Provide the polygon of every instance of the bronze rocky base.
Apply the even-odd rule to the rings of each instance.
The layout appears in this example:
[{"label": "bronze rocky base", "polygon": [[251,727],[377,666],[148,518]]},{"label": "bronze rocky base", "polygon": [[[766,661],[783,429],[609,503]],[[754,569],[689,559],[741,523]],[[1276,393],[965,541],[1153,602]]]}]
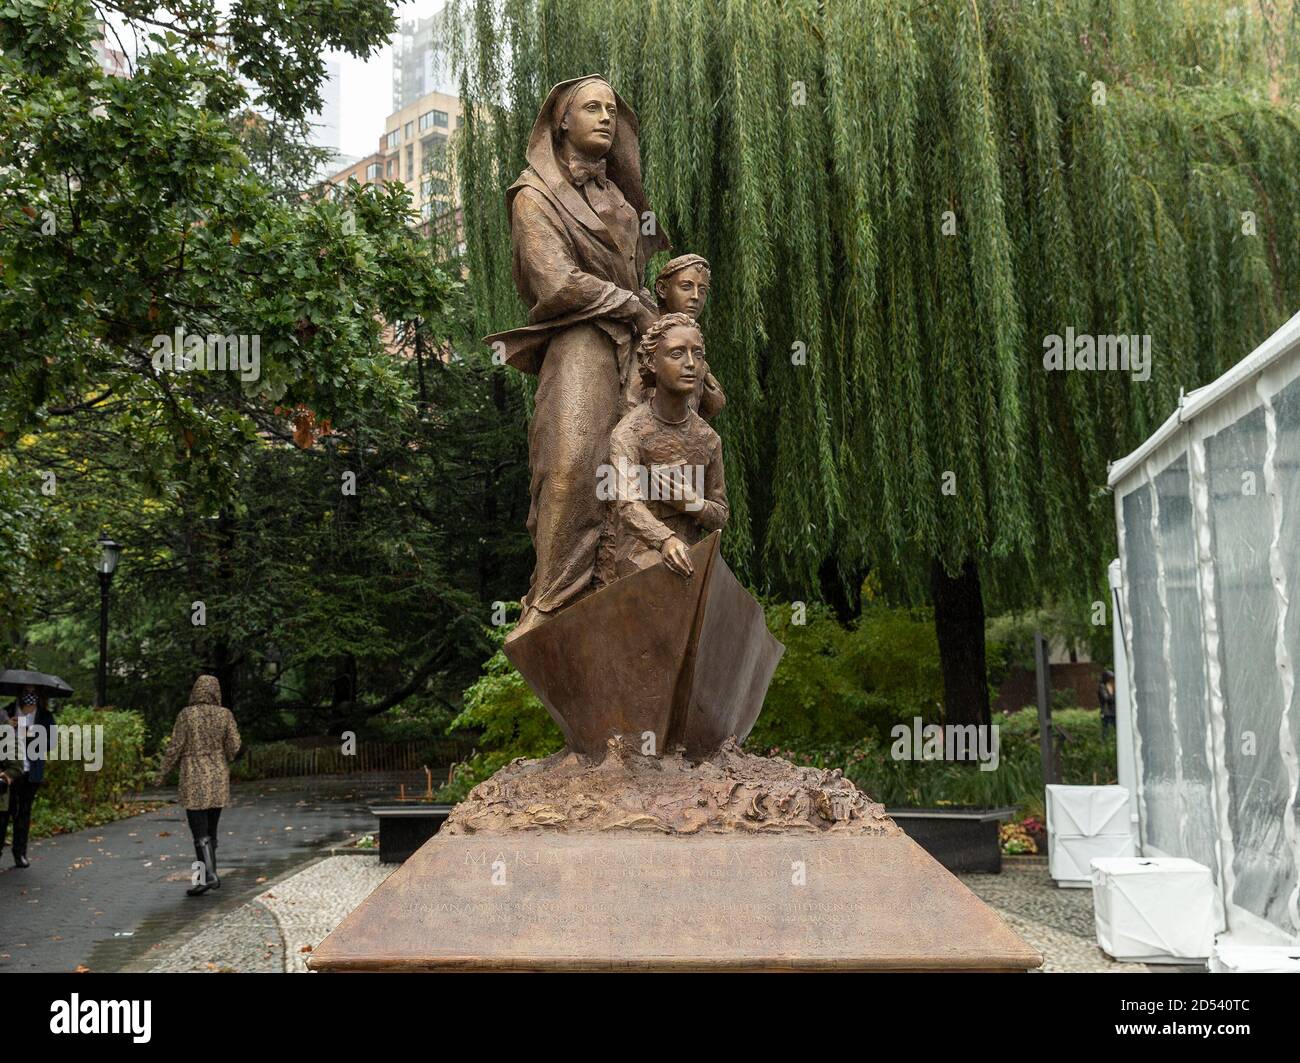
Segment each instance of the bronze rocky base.
[{"label": "bronze rocky base", "polygon": [[883,811],[837,770],[796,766],[785,760],[748,754],[731,738],[709,757],[692,763],[679,749],[660,758],[643,756],[629,738],[610,738],[605,756],[597,759],[566,751],[540,760],[518,759],[473,789],[455,808],[440,833],[453,836],[521,830],[580,832],[630,830],[687,836],[701,833],[891,835],[903,833]]}]

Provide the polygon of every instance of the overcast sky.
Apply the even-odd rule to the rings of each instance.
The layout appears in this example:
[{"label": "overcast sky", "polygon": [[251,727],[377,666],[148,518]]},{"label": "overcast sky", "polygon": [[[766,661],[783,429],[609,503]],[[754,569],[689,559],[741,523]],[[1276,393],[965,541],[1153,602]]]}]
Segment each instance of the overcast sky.
[{"label": "overcast sky", "polygon": [[[391,49],[385,48],[367,63],[342,53],[330,57],[340,61],[342,68],[341,87],[340,150],[347,155],[364,156],[376,150],[379,136],[382,132],[384,119],[392,112]],[[442,8],[444,0],[412,0],[398,5],[396,13],[399,20],[428,17]]]}]

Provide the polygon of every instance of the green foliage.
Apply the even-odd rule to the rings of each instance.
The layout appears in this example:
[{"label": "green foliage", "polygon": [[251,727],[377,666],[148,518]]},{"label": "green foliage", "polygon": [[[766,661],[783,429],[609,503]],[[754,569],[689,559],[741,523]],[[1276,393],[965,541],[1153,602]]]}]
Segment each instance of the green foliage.
[{"label": "green foliage", "polygon": [[1107,661],[1113,652],[1110,624],[1095,625],[1091,623],[1090,609],[1055,606],[1046,606],[1035,609],[1010,612],[989,618],[986,624],[987,651],[989,660],[990,685],[996,687],[1012,667],[1032,672],[1035,667],[1034,636],[1039,631],[1051,642],[1060,642],[1070,649],[1087,653],[1090,660]]},{"label": "green foliage", "polygon": [[[1300,127],[1296,115],[1299,35],[1295,4],[1244,5],[1217,0],[995,0],[975,3],[868,0],[864,2],[639,0],[460,0],[466,131],[458,156],[478,336],[523,322],[513,287],[502,188],[519,170],[536,108],[554,82],[599,70],[639,113],[648,198],[678,252],[701,252],[713,263],[712,297],[703,317],[712,366],[730,397],[718,425],[726,447],[731,518],[724,549],[743,580],[796,600],[816,597],[827,569],[852,582],[874,568],[891,598],[922,599],[932,557],[954,572],[967,557],[978,562],[992,606],[1039,605],[1043,591],[1103,598],[1104,563],[1114,555],[1113,516],[1103,491],[1107,460],[1128,452],[1173,411],[1180,393],[1218,376],[1284,320],[1300,299]],[[1120,372],[1044,372],[1042,339],[1071,327],[1084,334],[1150,334],[1154,365],[1147,383]],[[1257,215],[1259,236],[1242,234],[1243,210]],[[956,494],[939,492],[943,472],[955,473]],[[793,344],[806,344],[806,366],[791,360]]]},{"label": "green foliage", "polygon": [[[1032,711],[993,715],[1000,732],[999,762],[996,771],[982,771],[972,764],[896,759],[891,755],[892,742],[869,738],[850,744],[815,750],[777,750],[795,763],[842,769],[846,777],[875,800],[891,806],[931,807],[949,804],[983,807],[1013,806],[1040,817],[1044,814],[1044,796],[1037,719]],[[1053,722],[1063,784],[1098,785],[1113,783],[1116,778],[1114,737],[1102,738],[1098,712],[1071,708],[1054,714]]]},{"label": "green foliage", "polygon": [[766,612],[769,630],[787,647],[771,683],[762,714],[746,743],[750,749],[819,748],[828,745],[848,745],[869,734],[883,740],[895,722],[919,716],[931,721],[939,719],[942,690],[938,653],[932,618],[927,610],[890,609],[878,604],[868,606],[859,620],[846,628],[823,606],[809,606],[804,624],[793,624],[791,605],[770,605]]},{"label": "green foliage", "polygon": [[152,764],[145,752],[145,728],[143,716],[134,710],[99,711],[86,706],[65,706],[58,709],[55,722],[65,725],[103,727],[102,766],[98,771],[87,771],[82,761],[51,760],[47,762],[45,776],[33,808],[32,836],[41,837],[113,821],[137,811],[123,801],[125,796],[147,785]]},{"label": "green foliage", "polygon": [[[446,716],[488,647],[479,634],[488,601],[513,597],[527,574],[524,405],[483,351],[464,355],[467,319],[462,281],[413,229],[410,196],[399,184],[325,191],[304,184],[317,158],[301,140],[306,112],[318,105],[323,47],[365,56],[384,43],[393,26],[392,5],[375,0],[286,7],[261,0],[181,0],[156,24],[150,11],[130,5],[120,12],[141,53],[127,78],[102,74],[92,49],[94,5],[82,0],[5,0],[0,18],[0,345],[6,373],[0,415],[0,653],[8,665],[55,661],[79,687],[90,682],[97,653],[98,600],[93,539],[104,530],[127,547],[112,587],[110,700],[129,689],[155,737],[169,729],[197,669],[216,670],[249,738],[362,728],[369,718],[410,702],[405,726]],[[247,381],[231,371],[173,372],[154,367],[155,341],[178,328],[191,336],[248,336],[260,339],[260,375]],[[205,604],[207,623],[192,623],[194,602]]]},{"label": "green foliage", "polygon": [[558,751],[564,746],[563,736],[545,708],[528,687],[522,677],[506,658],[501,646],[512,626],[492,629],[489,636],[497,648],[483,666],[483,675],[464,692],[464,708],[447,730],[473,729],[480,732],[482,750],[457,767],[452,782],[439,791],[439,801],[457,801],[464,797],[472,787],[517,757],[540,758]]},{"label": "green foliage", "polygon": [[[757,725],[747,740],[749,749],[847,747],[869,733],[883,740],[894,723],[918,715],[934,720],[941,689],[933,622],[926,611],[893,610],[880,606],[868,610],[859,623],[845,629],[822,606],[811,606],[803,624],[793,623],[789,605],[772,605],[765,611],[769,628],[786,646]],[[483,674],[464,694],[464,709],[449,728],[477,730],[481,752],[458,768],[454,782],[443,791],[443,800],[458,800],[475,784],[514,758],[547,756],[563,747],[563,737],[545,709],[499,648],[484,666]],[[491,636],[500,645],[507,629],[500,629]]]},{"label": "green foliage", "polygon": [[483,675],[464,693],[464,707],[448,730],[477,729],[486,748],[515,757],[541,757],[557,751],[563,744],[562,735],[549,714],[505,656],[501,647],[511,627],[492,629],[490,637],[497,649],[483,666]]},{"label": "green foliage", "polygon": [[[908,746],[915,716],[927,724],[942,722],[940,660],[929,610],[891,608],[873,602],[854,626],[841,626],[824,606],[810,606],[802,624],[794,623],[790,605],[769,605],[765,613],[769,629],[787,646],[757,724],[745,743],[748,750],[826,768],[837,768],[874,799],[891,804],[919,806],[952,803],[984,806],[1014,805],[1042,815],[1042,778],[1036,713],[1027,711],[993,716],[1000,730],[999,767],[987,772],[968,764],[908,761],[891,756],[897,724],[907,727]],[[497,629],[491,636],[498,647],[464,697],[464,708],[448,729],[478,731],[479,751],[456,769],[453,780],[439,792],[439,801],[459,801],[478,783],[517,757],[544,757],[563,748],[563,738],[547,712],[499,648],[508,629]],[[1115,780],[1114,737],[1102,738],[1098,712],[1070,707],[1053,715],[1054,730],[1063,782],[1093,785]]]}]

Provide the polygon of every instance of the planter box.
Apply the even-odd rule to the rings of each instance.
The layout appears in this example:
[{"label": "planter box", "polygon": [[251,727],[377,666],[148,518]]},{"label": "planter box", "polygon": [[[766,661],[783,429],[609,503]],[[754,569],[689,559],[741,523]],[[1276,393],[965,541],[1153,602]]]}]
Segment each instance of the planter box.
[{"label": "planter box", "polygon": [[379,820],[379,855],[381,863],[403,863],[438,831],[448,817],[453,806],[449,804],[436,804],[413,802],[371,806],[371,811]]},{"label": "planter box", "polygon": [[999,828],[1001,822],[1011,818],[1017,811],[1013,808],[978,808],[952,806],[932,808],[888,808],[887,812],[906,833],[952,873],[975,872],[1000,873],[1002,858]]}]

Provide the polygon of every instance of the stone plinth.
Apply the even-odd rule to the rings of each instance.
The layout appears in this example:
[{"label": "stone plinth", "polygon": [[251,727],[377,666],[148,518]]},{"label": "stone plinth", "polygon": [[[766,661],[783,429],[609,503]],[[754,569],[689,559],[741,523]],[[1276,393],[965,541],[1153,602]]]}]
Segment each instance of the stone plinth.
[{"label": "stone plinth", "polygon": [[434,837],[388,879],[317,948],[308,965],[316,971],[439,971],[698,970],[1023,971],[1040,965],[1043,959],[959,881],[904,835],[814,834],[810,835],[706,834],[686,836],[616,830],[583,834],[517,831]]}]

